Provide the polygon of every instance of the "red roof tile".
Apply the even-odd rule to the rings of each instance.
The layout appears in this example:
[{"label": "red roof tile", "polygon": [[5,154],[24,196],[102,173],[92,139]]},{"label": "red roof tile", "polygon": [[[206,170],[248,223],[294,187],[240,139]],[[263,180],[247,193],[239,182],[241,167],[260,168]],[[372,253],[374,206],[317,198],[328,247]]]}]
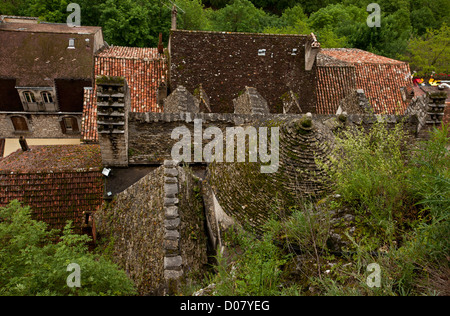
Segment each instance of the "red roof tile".
[{"label": "red roof tile", "polygon": [[[157,93],[159,85],[167,80],[167,62],[164,56],[158,53],[157,48],[120,47],[115,46],[106,49],[98,53],[95,58],[95,76],[103,75],[112,76],[123,76],[127,81],[130,91],[132,112],[162,112],[157,103]],[[85,109],[82,121],[83,140],[87,142],[94,142],[98,140],[96,125],[96,88],[92,91],[85,91],[85,99],[84,103]]]},{"label": "red roof tile", "polygon": [[5,206],[11,201],[16,199],[31,207],[34,217],[47,223],[52,228],[63,229],[68,219],[73,221],[76,232],[80,232],[84,219],[84,213],[94,212],[103,202],[104,179],[101,170],[101,157],[98,145],[61,145],[59,146],[30,146],[31,151],[26,152],[18,151],[0,160],[0,206]]},{"label": "red roof tile", "polygon": [[84,93],[83,113],[82,118],[82,138],[86,143],[95,142],[98,140],[97,127],[97,108],[94,96],[94,89],[90,88],[85,88]]},{"label": "red roof tile", "polygon": [[[405,88],[412,85],[410,70],[407,63],[395,60],[357,49],[323,49],[320,53],[318,57],[317,100],[318,98],[317,112],[323,114],[334,114],[338,107],[340,99],[353,89],[363,89],[373,109],[376,114],[402,114],[406,109],[408,105],[408,101],[402,99],[401,88]],[[353,73],[349,67],[354,68]]]}]

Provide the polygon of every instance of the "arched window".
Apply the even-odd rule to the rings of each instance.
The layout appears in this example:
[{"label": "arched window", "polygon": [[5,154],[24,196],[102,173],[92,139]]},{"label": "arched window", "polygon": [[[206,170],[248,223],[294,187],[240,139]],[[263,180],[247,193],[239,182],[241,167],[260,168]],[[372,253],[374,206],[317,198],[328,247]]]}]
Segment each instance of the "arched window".
[{"label": "arched window", "polygon": [[24,91],[26,92],[23,92],[24,97],[27,103],[35,103],[36,101],[35,97],[33,92],[28,91]]},{"label": "arched window", "polygon": [[20,132],[25,132],[29,131],[27,120],[24,117],[20,116],[11,116],[10,118],[14,127],[15,131]]},{"label": "arched window", "polygon": [[60,122],[62,131],[65,134],[70,134],[79,133],[80,130],[79,127],[77,118],[73,116],[65,116],[67,117],[63,117]]},{"label": "arched window", "polygon": [[51,93],[49,92],[42,92],[41,95],[44,102],[45,103],[53,103],[53,98]]}]

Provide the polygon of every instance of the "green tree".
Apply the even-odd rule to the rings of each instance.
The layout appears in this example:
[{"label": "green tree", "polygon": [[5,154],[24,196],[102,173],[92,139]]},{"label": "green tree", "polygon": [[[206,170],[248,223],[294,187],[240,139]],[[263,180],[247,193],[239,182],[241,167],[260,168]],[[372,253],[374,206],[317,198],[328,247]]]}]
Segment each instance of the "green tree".
[{"label": "green tree", "polygon": [[101,14],[99,18],[99,24],[103,27],[103,31],[105,39],[109,44],[124,46],[145,47],[157,47],[159,32],[165,33],[167,37],[170,26],[170,10],[162,8],[160,3],[156,0],[148,1],[126,0],[108,0],[99,6],[99,10]]},{"label": "green tree", "polygon": [[69,14],[71,14],[67,12],[67,5],[71,2],[67,0],[29,0],[24,7],[22,14],[27,16],[31,16],[38,17],[44,21],[58,23],[65,23]]},{"label": "green tree", "polygon": [[[46,224],[32,219],[30,208],[22,205],[17,201],[12,201],[8,206],[0,208],[0,295],[22,295],[26,296],[45,295],[132,295],[136,294],[133,284],[123,271],[119,270],[117,266],[102,257],[89,252],[87,243],[90,239],[89,236],[73,234],[70,221],[59,238],[59,242],[54,242],[58,237],[55,230],[49,231]],[[80,267],[81,287],[69,287],[66,282],[71,272],[67,272],[67,266],[71,263],[77,263]]]},{"label": "green tree", "polygon": [[438,30],[428,29],[425,35],[412,38],[408,43],[407,52],[402,58],[409,61],[412,69],[417,71],[421,75],[429,74],[434,71],[438,73],[450,73],[450,27],[445,24]]},{"label": "green tree", "polygon": [[230,4],[228,4],[225,8],[218,10],[214,16],[214,30],[218,31],[241,32],[262,32],[270,23],[270,17],[261,9],[256,8],[249,0],[235,0]]},{"label": "green tree", "polygon": [[278,20],[278,25],[266,28],[263,33],[286,34],[307,34],[311,33],[311,30],[307,23],[308,18],[304,12],[301,5],[296,5],[296,6],[286,9]]},{"label": "green tree", "polygon": [[180,29],[191,30],[206,30],[210,29],[210,22],[208,18],[207,12],[205,11],[204,6],[200,0],[176,0],[177,6],[185,12],[178,11],[178,23],[177,27]]}]

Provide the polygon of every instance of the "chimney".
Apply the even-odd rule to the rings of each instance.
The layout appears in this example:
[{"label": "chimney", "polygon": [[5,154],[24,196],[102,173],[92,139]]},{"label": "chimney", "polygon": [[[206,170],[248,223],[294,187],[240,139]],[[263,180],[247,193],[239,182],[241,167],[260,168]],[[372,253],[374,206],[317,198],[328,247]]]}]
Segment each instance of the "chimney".
[{"label": "chimney", "polygon": [[171,30],[176,30],[177,28],[177,8],[174,4],[172,11],[172,15]]},{"label": "chimney", "polygon": [[316,57],[320,50],[321,49],[320,44],[317,40],[314,34],[312,32],[308,38],[308,41],[305,47],[305,70],[309,71],[312,69],[314,64],[316,60]]},{"label": "chimney", "polygon": [[124,77],[96,76],[97,94],[97,103],[98,109],[97,118],[98,132],[103,164],[104,167],[128,167],[128,113],[130,109],[131,100],[130,95],[130,90]]},{"label": "chimney", "polygon": [[22,136],[20,136],[19,142],[23,152],[27,151],[31,150],[30,149],[25,138]]},{"label": "chimney", "polygon": [[164,48],[162,38],[162,33],[159,33],[159,35],[158,50],[159,54],[163,54],[164,50]]}]

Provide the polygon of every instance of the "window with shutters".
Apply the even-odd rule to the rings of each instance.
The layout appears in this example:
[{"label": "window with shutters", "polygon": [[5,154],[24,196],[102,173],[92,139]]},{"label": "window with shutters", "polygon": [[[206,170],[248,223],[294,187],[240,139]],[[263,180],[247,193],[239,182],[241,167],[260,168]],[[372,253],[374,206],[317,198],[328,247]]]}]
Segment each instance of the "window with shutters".
[{"label": "window with shutters", "polygon": [[21,116],[12,116],[10,118],[14,127],[14,130],[17,132],[27,132],[29,131],[28,124],[26,118],[25,118]]}]

